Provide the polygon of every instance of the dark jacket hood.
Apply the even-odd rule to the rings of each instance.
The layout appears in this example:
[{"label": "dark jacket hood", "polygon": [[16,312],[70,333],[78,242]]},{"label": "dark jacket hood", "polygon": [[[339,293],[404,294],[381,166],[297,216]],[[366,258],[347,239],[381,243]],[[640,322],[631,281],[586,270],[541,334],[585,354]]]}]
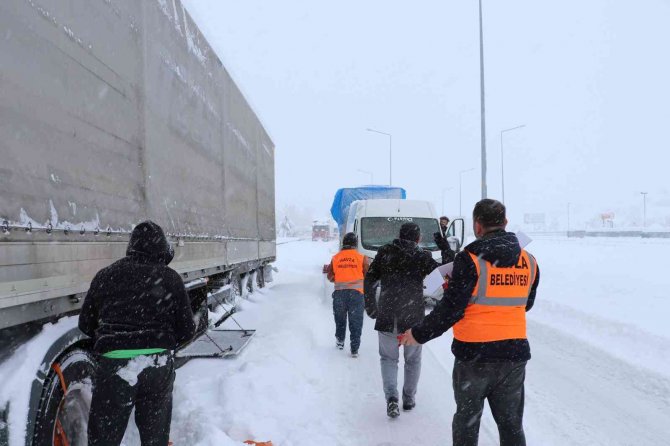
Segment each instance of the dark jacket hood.
[{"label": "dark jacket hood", "polygon": [[521,252],[521,248],[518,239],[514,233],[499,230],[487,234],[481,238],[469,244],[465,249],[466,250],[482,258],[487,261],[500,267],[510,267],[517,264]]},{"label": "dark jacket hood", "polygon": [[152,221],[146,221],[137,225],[132,232],[126,253],[126,255],[134,258],[158,263],[169,264],[174,256],[174,252],[167,239],[161,227]]},{"label": "dark jacket hood", "polygon": [[394,251],[403,252],[410,255],[417,251],[419,247],[417,243],[412,241],[401,239],[394,239],[392,243],[390,244]]}]

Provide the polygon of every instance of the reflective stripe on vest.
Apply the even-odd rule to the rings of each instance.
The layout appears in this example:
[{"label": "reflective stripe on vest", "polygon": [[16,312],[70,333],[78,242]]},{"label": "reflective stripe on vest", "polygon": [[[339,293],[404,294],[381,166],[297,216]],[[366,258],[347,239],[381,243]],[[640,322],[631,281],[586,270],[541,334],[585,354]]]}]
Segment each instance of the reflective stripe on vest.
[{"label": "reflective stripe on vest", "polygon": [[364,277],[363,268],[365,256],[354,249],[346,249],[341,251],[332,258],[333,270],[335,278],[335,290],[353,289],[363,293],[364,283]]},{"label": "reflective stripe on vest", "polygon": [[478,280],[462,319],[454,325],[454,338],[464,342],[490,342],[508,339],[526,339],[526,330],[525,307],[537,273],[537,266],[534,258],[523,249],[516,266],[503,268],[497,267],[473,254],[469,253],[475,265],[478,276]]},{"label": "reflective stripe on vest", "polygon": [[361,290],[363,289],[364,281],[362,280],[356,280],[358,281],[344,282],[335,282],[335,290],[352,289]]}]

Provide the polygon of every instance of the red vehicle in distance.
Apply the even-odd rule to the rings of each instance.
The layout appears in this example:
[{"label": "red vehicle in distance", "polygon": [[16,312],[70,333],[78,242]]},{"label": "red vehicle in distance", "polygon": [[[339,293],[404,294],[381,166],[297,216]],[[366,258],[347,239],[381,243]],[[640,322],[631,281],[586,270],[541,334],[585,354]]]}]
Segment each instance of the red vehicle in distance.
[{"label": "red vehicle in distance", "polygon": [[327,224],[328,223],[315,222],[312,227],[312,241],[330,241],[333,237],[333,233],[331,229],[331,225]]}]

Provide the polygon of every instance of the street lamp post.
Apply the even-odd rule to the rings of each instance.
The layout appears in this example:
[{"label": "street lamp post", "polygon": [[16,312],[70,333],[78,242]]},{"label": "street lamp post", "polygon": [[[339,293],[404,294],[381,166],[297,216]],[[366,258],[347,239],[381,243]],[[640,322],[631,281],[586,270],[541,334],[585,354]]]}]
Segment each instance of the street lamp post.
[{"label": "street lamp post", "polygon": [[502,199],[503,205],[505,202],[504,167],[504,156],[503,135],[504,133],[519,129],[525,127],[525,124],[510,128],[501,130],[500,134],[501,156],[501,168],[502,190]]},{"label": "street lamp post", "polygon": [[443,217],[445,214],[445,205],[444,207],[445,192],[453,189],[453,187],[447,187],[449,188],[444,188],[442,189],[441,202],[442,211],[441,214]]},{"label": "street lamp post", "polygon": [[465,173],[469,172],[474,170],[474,168],[470,168],[470,169],[463,170],[459,172],[459,217],[462,217],[462,174]]},{"label": "street lamp post", "polygon": [[370,175],[370,185],[373,185],[374,183],[374,179],[373,174],[372,172],[360,169],[358,169],[358,172],[365,174]]},{"label": "street lamp post", "polygon": [[482,15],[482,0],[479,0],[479,26],[480,48],[480,89],[481,111],[481,187],[482,199],[487,198],[487,189],[486,176],[487,172],[486,151],[486,137],[485,114],[485,87],[484,64],[483,22]]},{"label": "street lamp post", "polygon": [[643,197],[643,229],[646,228],[646,197],[648,193],[646,192],[640,192]]},{"label": "street lamp post", "polygon": [[367,131],[376,133],[388,136],[389,138],[389,185],[392,186],[392,135],[388,133],[368,128],[367,127]]}]

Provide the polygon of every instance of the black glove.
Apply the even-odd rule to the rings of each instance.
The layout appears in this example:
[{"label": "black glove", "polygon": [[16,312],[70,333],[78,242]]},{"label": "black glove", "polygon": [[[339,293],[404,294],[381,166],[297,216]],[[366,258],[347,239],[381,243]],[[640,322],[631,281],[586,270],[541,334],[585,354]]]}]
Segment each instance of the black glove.
[{"label": "black glove", "polygon": [[442,250],[450,249],[447,238],[443,236],[440,232],[436,232],[435,234],[434,232],[434,240],[439,249]]},{"label": "black glove", "polygon": [[442,249],[441,252],[442,262],[443,264],[447,264],[453,262],[455,259],[455,255],[454,251],[449,248],[451,247],[447,247],[447,249]]}]

